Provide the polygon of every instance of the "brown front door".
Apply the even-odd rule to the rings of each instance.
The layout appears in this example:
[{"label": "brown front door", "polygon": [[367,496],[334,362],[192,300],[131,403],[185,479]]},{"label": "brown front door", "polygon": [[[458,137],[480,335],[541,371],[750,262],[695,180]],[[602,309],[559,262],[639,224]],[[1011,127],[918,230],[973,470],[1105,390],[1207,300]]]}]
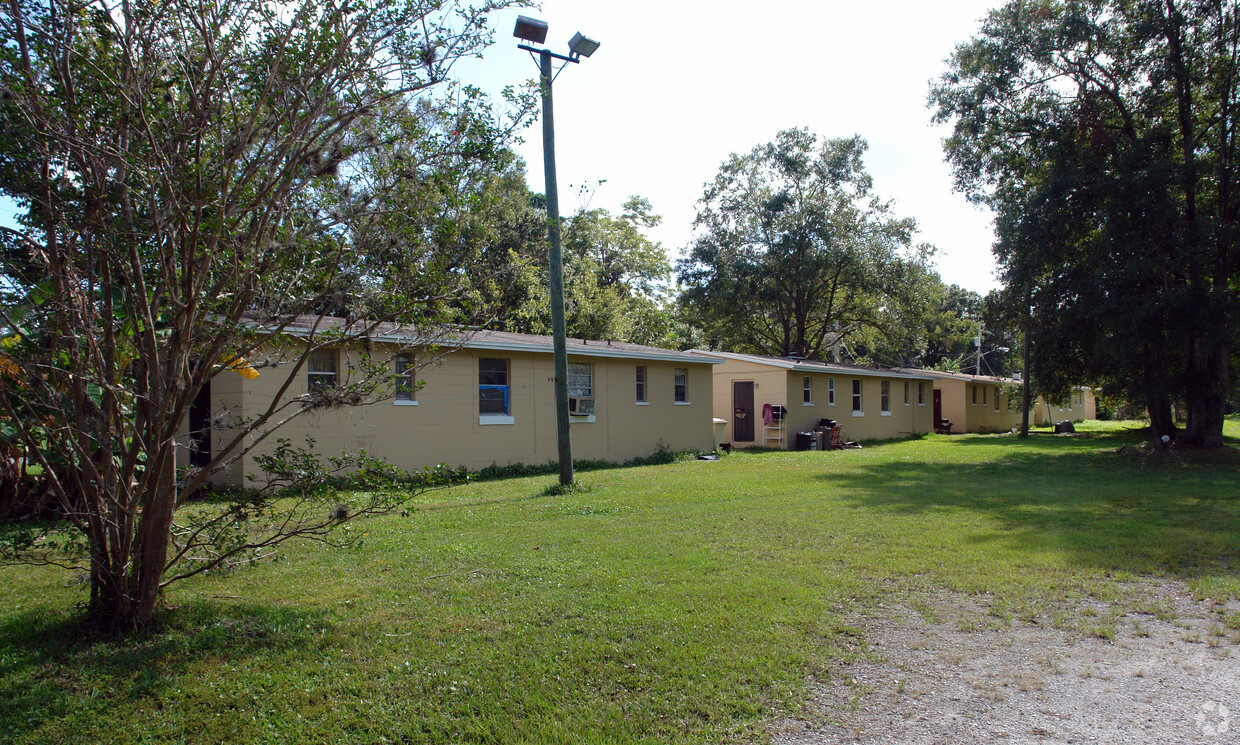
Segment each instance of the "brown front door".
[{"label": "brown front door", "polygon": [[942,391],[937,389],[933,391],[933,406],[934,426],[938,427],[939,423],[942,419]]},{"label": "brown front door", "polygon": [[733,416],[733,438],[735,442],[754,442],[754,383],[750,381],[734,381],[733,388],[734,411]]}]

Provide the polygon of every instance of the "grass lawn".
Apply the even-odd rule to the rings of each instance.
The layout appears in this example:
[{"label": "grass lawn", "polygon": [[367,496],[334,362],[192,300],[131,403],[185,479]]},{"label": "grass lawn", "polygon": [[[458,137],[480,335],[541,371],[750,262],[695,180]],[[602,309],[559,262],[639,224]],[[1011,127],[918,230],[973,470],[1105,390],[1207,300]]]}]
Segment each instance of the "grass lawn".
[{"label": "grass lawn", "polygon": [[495,481],[424,494],[409,512],[351,526],[367,535],[363,547],[343,552],[297,543],[272,564],[188,581],[171,589],[160,629],[118,641],[84,640],[72,622],[87,594],[76,580],[54,569],[0,568],[0,742],[218,743],[763,742],[765,721],[798,704],[808,677],[826,675],[834,659],[858,653],[863,639],[848,619],[943,589],[984,595],[994,623],[1045,622],[1104,636],[1106,619],[1077,612],[1083,602],[1099,598],[1132,609],[1161,611],[1135,580],[1148,575],[1184,579],[1196,594],[1218,598],[1240,594],[1240,419],[1228,420],[1229,447],[1222,452],[1151,455],[1135,447],[1141,438],[1121,425],[1096,425],[1078,436],[935,436],[839,452],[737,454],[722,460],[595,472],[579,477],[590,489],[562,496],[544,496],[552,477]]}]

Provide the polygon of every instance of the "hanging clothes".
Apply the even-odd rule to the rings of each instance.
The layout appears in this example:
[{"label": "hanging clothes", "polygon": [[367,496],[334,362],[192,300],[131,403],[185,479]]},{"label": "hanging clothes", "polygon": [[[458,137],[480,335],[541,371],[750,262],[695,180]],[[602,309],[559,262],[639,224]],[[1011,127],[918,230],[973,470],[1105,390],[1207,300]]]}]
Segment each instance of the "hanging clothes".
[{"label": "hanging clothes", "polygon": [[768,403],[763,405],[762,413],[763,421],[766,426],[774,426],[774,407]]}]

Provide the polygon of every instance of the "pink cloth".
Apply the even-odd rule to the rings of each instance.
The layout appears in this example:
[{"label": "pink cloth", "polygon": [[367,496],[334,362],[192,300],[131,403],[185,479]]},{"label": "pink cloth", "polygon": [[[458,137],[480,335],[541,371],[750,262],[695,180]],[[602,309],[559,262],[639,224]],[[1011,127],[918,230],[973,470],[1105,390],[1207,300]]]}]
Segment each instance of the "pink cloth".
[{"label": "pink cloth", "polygon": [[768,403],[763,405],[762,414],[765,425],[770,426],[774,425],[774,413],[773,406]]}]

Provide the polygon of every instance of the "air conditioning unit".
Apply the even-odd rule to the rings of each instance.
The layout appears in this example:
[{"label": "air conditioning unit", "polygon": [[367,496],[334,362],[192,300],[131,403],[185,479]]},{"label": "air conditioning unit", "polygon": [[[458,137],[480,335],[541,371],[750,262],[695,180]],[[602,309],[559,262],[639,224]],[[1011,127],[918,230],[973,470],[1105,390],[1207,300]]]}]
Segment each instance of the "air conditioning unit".
[{"label": "air conditioning unit", "polygon": [[582,416],[594,414],[594,399],[590,398],[579,398],[573,397],[569,399],[569,413],[573,415],[580,415]]}]

